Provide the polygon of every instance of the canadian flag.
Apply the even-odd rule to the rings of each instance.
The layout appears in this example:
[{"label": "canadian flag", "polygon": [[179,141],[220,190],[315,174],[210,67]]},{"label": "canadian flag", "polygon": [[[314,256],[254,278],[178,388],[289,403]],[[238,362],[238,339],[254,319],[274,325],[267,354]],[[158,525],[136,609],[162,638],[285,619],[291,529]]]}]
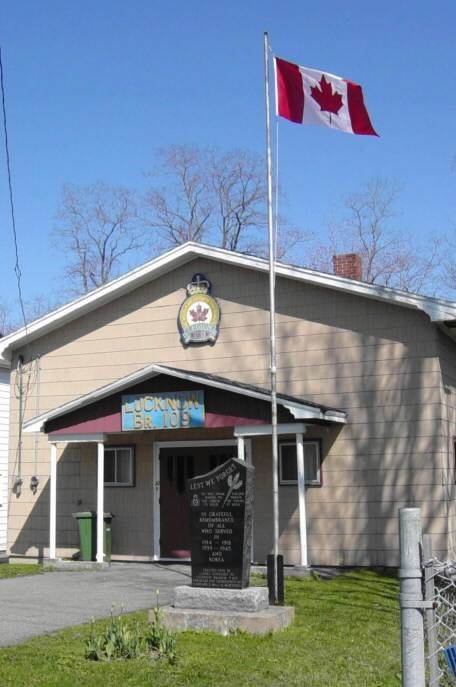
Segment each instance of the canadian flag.
[{"label": "canadian flag", "polygon": [[361,86],[334,75],[294,64],[279,58],[274,58],[275,62],[276,88],[276,102],[277,114],[292,121],[303,124],[313,124],[332,127],[348,133],[379,136],[373,128],[365,106]]}]

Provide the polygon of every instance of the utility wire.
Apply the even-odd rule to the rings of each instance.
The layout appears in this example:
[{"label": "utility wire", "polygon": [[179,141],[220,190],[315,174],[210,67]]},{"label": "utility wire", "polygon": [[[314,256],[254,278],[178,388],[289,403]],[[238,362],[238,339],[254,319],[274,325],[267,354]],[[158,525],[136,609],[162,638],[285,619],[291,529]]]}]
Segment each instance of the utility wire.
[{"label": "utility wire", "polygon": [[4,74],[2,56],[2,51],[0,46],[0,81],[2,105],[3,117],[3,123],[7,171],[10,207],[12,226],[15,254],[15,266],[14,270],[16,276],[19,300],[26,335],[27,337],[27,322],[23,298],[21,279],[22,275],[20,267],[15,215],[11,168],[9,148],[8,133],[6,111],[5,95]]}]

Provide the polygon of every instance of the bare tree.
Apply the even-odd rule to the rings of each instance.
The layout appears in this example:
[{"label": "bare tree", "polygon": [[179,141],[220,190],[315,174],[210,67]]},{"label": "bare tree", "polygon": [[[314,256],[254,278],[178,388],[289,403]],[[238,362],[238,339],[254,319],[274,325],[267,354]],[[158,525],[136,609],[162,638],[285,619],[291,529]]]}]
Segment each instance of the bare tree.
[{"label": "bare tree", "polygon": [[[274,249],[276,260],[292,262],[296,264],[302,264],[302,248],[306,241],[313,240],[313,235],[300,229],[282,225],[279,221],[279,230],[278,230]],[[269,255],[269,244],[267,236],[264,233],[263,236],[249,242],[245,251],[246,253],[268,259]]]},{"label": "bare tree", "polygon": [[[54,296],[46,295],[37,295],[25,301],[24,306],[25,322],[28,324],[57,308],[63,303],[62,299],[58,299]],[[2,301],[0,304],[0,338],[18,329],[24,327],[24,318],[18,302],[14,309]]]},{"label": "bare tree", "polygon": [[[456,289],[456,243],[454,233],[451,235],[446,235],[444,239],[445,248],[444,253],[444,258],[442,261],[442,273],[443,281],[453,294]],[[453,223],[454,227],[456,231],[456,223]]]},{"label": "bare tree", "polygon": [[206,157],[204,152],[194,147],[176,145],[156,151],[160,161],[158,168],[148,175],[156,179],[165,178],[168,183],[160,187],[151,186],[145,196],[146,222],[150,227],[158,229],[165,244],[172,245],[179,245],[187,241],[201,241],[205,236],[212,213],[212,207],[209,196],[205,168]]},{"label": "bare tree", "polygon": [[[244,150],[234,150],[223,153],[215,149],[204,149],[180,145],[158,150],[159,163],[154,172],[148,175],[155,181],[145,195],[145,216],[148,226],[158,229],[164,245],[178,245],[186,241],[203,241],[231,250],[263,255],[266,242],[265,232],[266,222],[266,186],[264,162],[261,157]],[[300,238],[298,230],[292,231],[282,219],[278,245],[282,258],[296,243]],[[160,178],[164,184],[159,187],[155,185]]]},{"label": "bare tree", "polygon": [[46,295],[39,294],[25,301],[25,314],[27,322],[31,322],[42,317],[51,311],[56,309],[62,305],[65,299],[56,297],[56,294]]},{"label": "bare tree", "polygon": [[65,274],[69,289],[73,293],[84,293],[107,282],[117,274],[125,257],[135,257],[135,253],[146,244],[146,233],[139,219],[136,193],[122,186],[110,186],[99,182],[87,186],[64,185],[62,192],[55,231],[55,236],[67,259]]},{"label": "bare tree", "polygon": [[10,308],[4,303],[0,303],[0,338],[8,334],[15,329],[14,322],[13,324]]},{"label": "bare tree", "polygon": [[346,252],[358,253],[362,258],[363,278],[367,283],[384,285],[412,292],[419,292],[433,289],[432,281],[439,256],[440,241],[435,238],[427,242],[425,249],[421,248],[417,239],[393,226],[392,221],[397,218],[396,205],[400,191],[396,183],[386,180],[377,178],[368,181],[362,190],[345,198],[343,205],[346,217],[341,221],[331,226],[329,242],[315,247],[309,261],[313,267],[328,271],[332,269],[330,261],[334,254]]},{"label": "bare tree", "polygon": [[251,250],[255,235],[266,226],[266,183],[264,169],[264,164],[261,158],[246,151],[236,150],[221,155],[216,151],[209,151],[207,165],[207,177],[208,191],[213,209],[212,226],[214,234],[218,237],[217,243],[223,248],[230,250]]}]

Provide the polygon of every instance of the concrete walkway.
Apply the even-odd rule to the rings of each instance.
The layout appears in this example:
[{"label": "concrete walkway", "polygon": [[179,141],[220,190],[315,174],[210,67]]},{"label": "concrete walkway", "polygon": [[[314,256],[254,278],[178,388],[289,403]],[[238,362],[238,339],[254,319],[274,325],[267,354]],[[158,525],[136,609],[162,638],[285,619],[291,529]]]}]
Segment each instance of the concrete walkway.
[{"label": "concrete walkway", "polygon": [[171,602],[173,588],[180,584],[188,584],[190,579],[190,566],[178,565],[112,563],[109,569],[76,572],[72,571],[60,571],[9,579],[0,579],[0,647],[17,644],[31,637],[46,634],[70,626],[88,622],[93,618],[109,617],[113,605],[118,610],[123,605],[125,612],[150,608],[156,604],[156,589],[160,590],[159,603],[163,605]]}]

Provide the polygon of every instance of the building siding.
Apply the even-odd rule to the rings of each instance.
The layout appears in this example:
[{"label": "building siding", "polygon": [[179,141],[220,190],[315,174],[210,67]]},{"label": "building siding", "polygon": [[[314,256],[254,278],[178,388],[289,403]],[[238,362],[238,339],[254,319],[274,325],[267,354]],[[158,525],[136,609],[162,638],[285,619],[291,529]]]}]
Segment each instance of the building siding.
[{"label": "building siding", "polygon": [[[323,487],[307,489],[310,562],[317,564],[397,564],[397,509],[403,505],[422,505],[426,527],[435,531],[438,550],[444,552],[449,535],[448,514],[441,506],[444,498],[443,457],[448,455],[448,435],[442,424],[442,375],[436,329],[424,313],[279,277],[277,284],[278,385],[280,391],[348,411],[348,424],[343,428],[313,428],[308,435],[323,438]],[[40,412],[44,412],[153,362],[225,376],[234,380],[267,387],[269,383],[269,325],[267,275],[203,259],[198,259],[32,342],[32,356],[40,355]],[[35,454],[34,437],[25,436],[20,469],[29,477],[36,470],[41,480],[36,496],[25,485],[21,497],[12,501],[9,528],[10,548],[18,554],[35,555],[47,550],[49,449],[43,437]],[[184,348],[180,342],[175,320],[189,280],[196,271],[208,275],[222,311],[219,339],[214,346]],[[257,483],[255,556],[262,560],[271,547],[270,449],[267,440],[253,441]],[[65,504],[58,540],[63,552],[75,545],[75,529],[70,510],[77,510],[83,482],[88,493],[93,480],[83,449],[79,462],[79,473],[63,474],[66,492],[58,491],[59,504]],[[288,562],[296,562],[299,551],[299,535],[296,488],[281,487],[281,544]],[[11,397],[11,474],[16,470],[18,399]],[[29,386],[25,417],[36,415],[36,384]],[[113,524],[120,542],[128,539],[132,524],[121,525],[120,519]],[[138,501],[148,513],[147,497],[138,491]],[[139,460],[145,484],[151,479],[146,468]],[[150,532],[143,532],[144,542],[151,542]]]},{"label": "building siding", "polygon": [[438,337],[439,355],[442,375],[441,392],[441,422],[444,439],[444,450],[440,456],[440,465],[444,495],[444,500],[448,521],[448,549],[453,558],[456,554],[456,457],[455,452],[456,430],[456,343],[439,331]]}]

